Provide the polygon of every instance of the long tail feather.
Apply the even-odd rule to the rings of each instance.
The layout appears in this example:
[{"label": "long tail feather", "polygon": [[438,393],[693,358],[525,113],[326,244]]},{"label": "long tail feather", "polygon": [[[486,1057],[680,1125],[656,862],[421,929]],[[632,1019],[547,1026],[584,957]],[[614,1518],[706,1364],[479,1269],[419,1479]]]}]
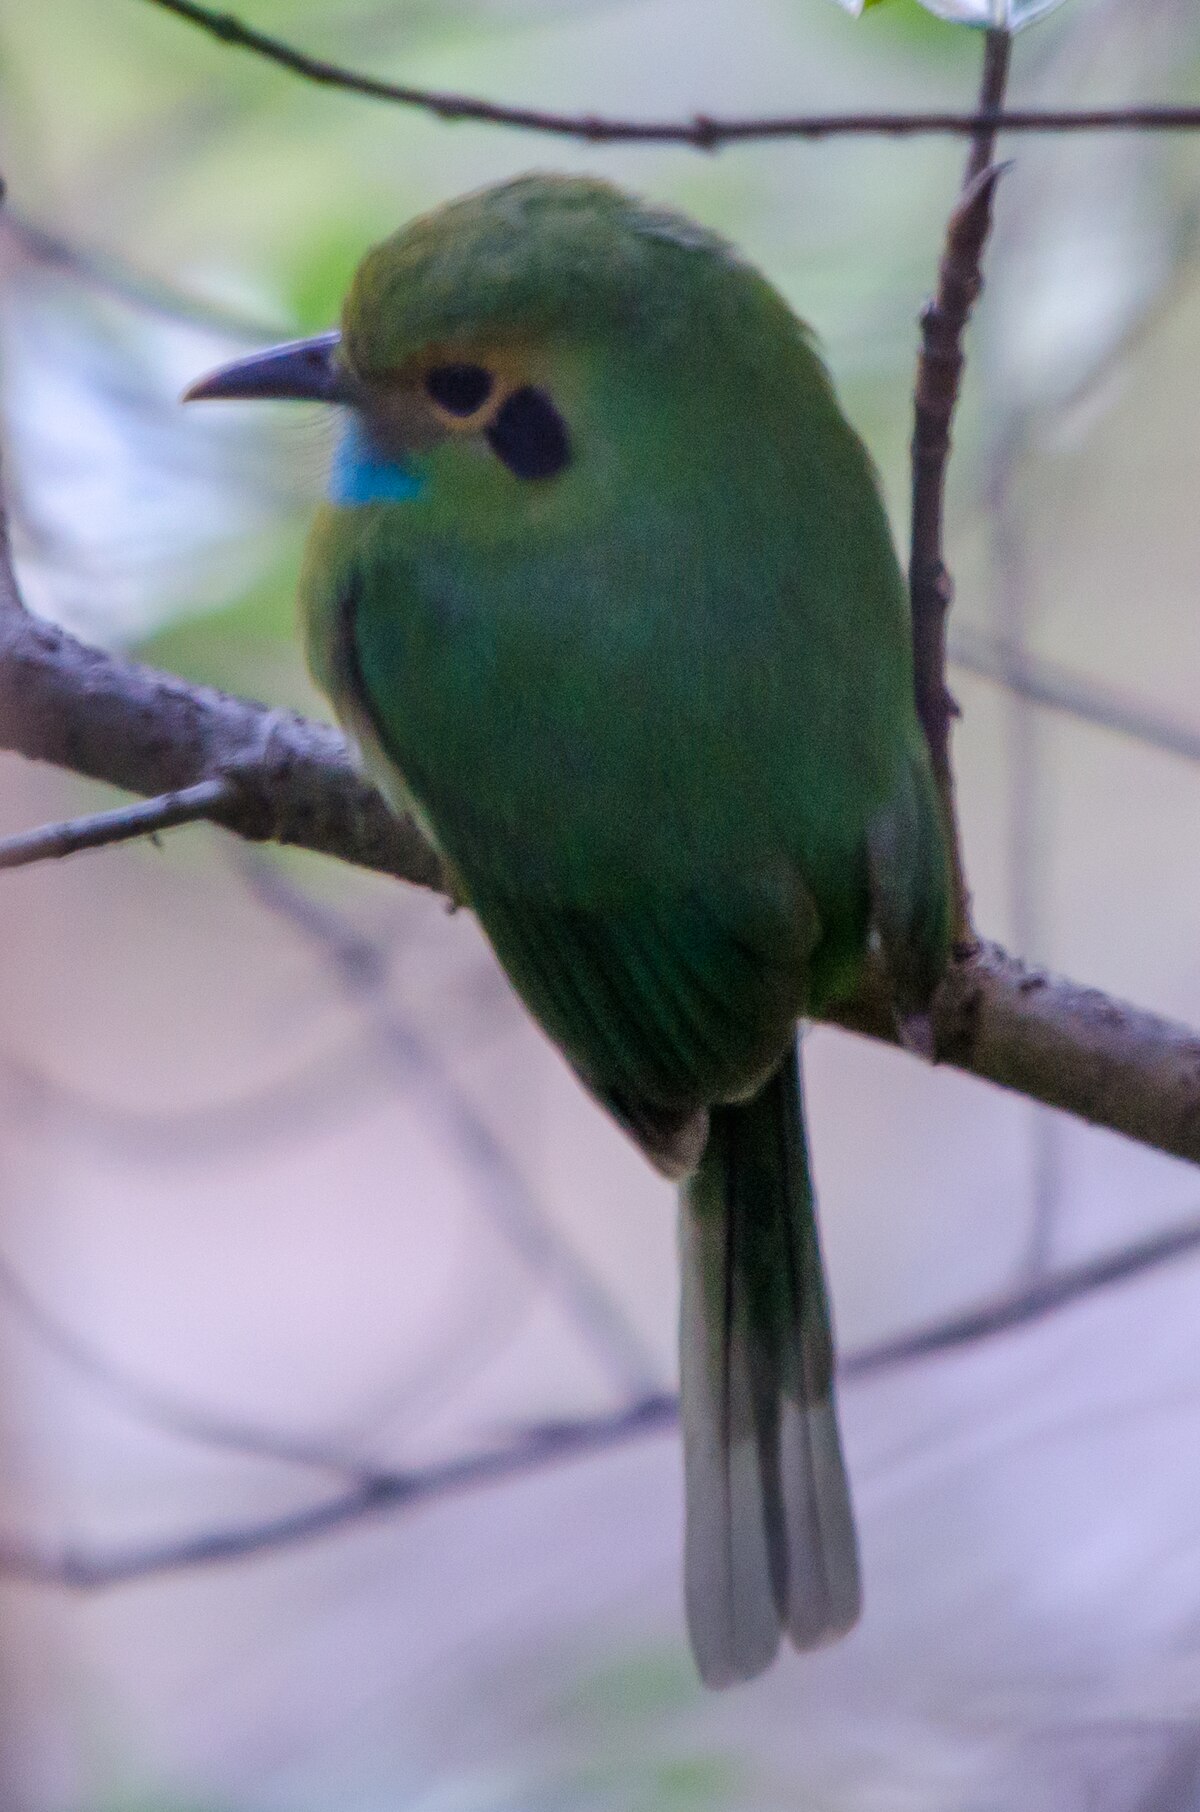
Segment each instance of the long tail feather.
[{"label": "long tail feather", "polygon": [[834,1407],[832,1339],[803,1130],[798,1053],[791,1053],[756,1097],[741,1105],[714,1108],[705,1158],[683,1192],[681,1219],[683,1287],[681,1354],[687,1509],[685,1581],[689,1631],[702,1678],[713,1687],[751,1678],[770,1663],[782,1629],[799,1649],[815,1646],[844,1633],[858,1617],[860,1596],[856,1538]]}]

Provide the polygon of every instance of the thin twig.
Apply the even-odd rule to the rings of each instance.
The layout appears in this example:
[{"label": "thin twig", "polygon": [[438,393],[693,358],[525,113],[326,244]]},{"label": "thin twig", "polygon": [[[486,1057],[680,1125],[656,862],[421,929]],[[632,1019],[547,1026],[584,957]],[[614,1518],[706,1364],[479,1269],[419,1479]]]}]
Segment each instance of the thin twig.
[{"label": "thin twig", "polygon": [[448,1070],[435,1046],[388,1006],[382,992],[383,966],[377,950],[342,916],[295,885],[276,865],[249,852],[241,866],[258,902],[307,937],[329,961],[345,993],[371,1010],[373,1032],[384,1060],[407,1084],[430,1091],[436,1110],[448,1126],[454,1148],[474,1172],[480,1185],[479,1196],[491,1225],[528,1270],[550,1287],[566,1316],[624,1396],[640,1396],[654,1391],[658,1369],[650,1350],[624,1312],[535,1197],[511,1153]]},{"label": "thin twig", "polygon": [[[508,1443],[477,1450],[422,1468],[371,1472],[337,1496],[275,1518],[134,1547],[99,1551],[82,1547],[48,1548],[14,1539],[0,1540],[0,1575],[41,1585],[83,1590],[108,1588],[156,1576],[255,1557],[339,1531],[382,1512],[401,1512],[477,1489],[506,1483],[564,1462],[596,1456],[643,1437],[670,1431],[677,1422],[677,1398],[657,1393],[600,1415],[537,1424],[518,1432]],[[898,1368],[954,1352],[1034,1323],[1056,1311],[1200,1251],[1200,1224],[1190,1222],[1039,1281],[1036,1285],[843,1357],[839,1370],[848,1384],[882,1376]]]},{"label": "thin twig", "polygon": [[14,1541],[0,1542],[0,1574],[38,1584],[95,1589],[273,1552],[339,1530],[380,1512],[404,1510],[524,1476],[569,1460],[598,1454],[638,1438],[672,1429],[678,1416],[675,1398],[653,1395],[603,1415],[538,1424],[519,1432],[509,1443],[470,1452],[420,1469],[374,1473],[354,1487],[320,1503],[252,1525],[204,1531],[192,1536],[102,1553],[67,1546],[56,1551]]},{"label": "thin twig", "polygon": [[[1033,703],[1191,763],[1200,764],[1200,726],[1190,725],[1062,665],[1016,648],[1001,637],[960,622],[948,637],[949,664],[995,683]],[[223,781],[205,781],[141,803],[45,826],[0,840],[0,869],[22,866],[131,840],[195,821],[228,822],[232,791]]]},{"label": "thin twig", "polygon": [[231,782],[220,778],[200,781],[190,786],[108,811],[59,822],[0,839],[0,870],[16,868],[157,834],[165,830],[201,820],[217,821],[234,796]]},{"label": "thin twig", "polygon": [[1105,1255],[1033,1281],[1027,1287],[956,1315],[846,1355],[840,1373],[849,1380],[874,1376],[917,1361],[958,1350],[1045,1319],[1054,1312],[1175,1261],[1200,1251],[1200,1223],[1190,1221]]},{"label": "thin twig", "polygon": [[357,860],[361,866],[437,888],[442,883],[441,863],[411,819],[397,817],[363,777],[343,737],[332,727],[196,685],[82,643],[62,629],[26,612],[18,592],[3,516],[0,512],[0,747],[145,796],[174,792],[208,781],[235,781],[235,794],[221,822],[246,838],[292,844]]},{"label": "thin twig", "polygon": [[[967,946],[971,938],[969,895],[963,865],[950,756],[950,726],[957,709],[946,685],[946,622],[953,591],[943,551],[944,492],[951,431],[964,365],[962,342],[969,315],[982,286],[981,261],[990,228],[994,192],[1001,170],[991,162],[996,133],[989,125],[974,135],[957,204],[949,220],[935,295],[921,314],[921,345],[914,388],[910,586],[914,680],[918,710],[933,764],[951,856],[955,942]],[[987,32],[980,94],[981,112],[998,110],[1006,86],[1011,44],[1009,33]]]},{"label": "thin twig", "polygon": [[386,81],[309,54],[224,12],[189,0],[149,0],[153,4],[194,25],[226,45],[244,49],[317,84],[424,111],[446,122],[472,121],[597,143],[680,144],[710,153],[730,144],[767,140],[808,140],[867,135],[907,138],[934,135],[974,137],[999,130],[1028,133],[1200,130],[1200,107],[1154,105],[1081,109],[1024,109],[1001,112],[998,102],[985,101],[978,110],[922,112],[894,111],[773,116],[719,117],[700,114],[681,120],[634,120],[506,105],[471,96]]},{"label": "thin twig", "polygon": [[949,636],[950,663],[974,675],[991,680],[1031,702],[1127,738],[1142,745],[1193,763],[1200,763],[1200,726],[1187,724],[1059,664],[1027,653],[988,633],[959,622]]},{"label": "thin twig", "polygon": [[31,263],[65,273],[97,293],[112,297],[130,307],[174,321],[205,329],[234,340],[256,345],[287,338],[288,323],[270,321],[211,300],[183,292],[149,272],[138,269],[110,252],[85,247],[9,208],[0,213],[1,231]]}]

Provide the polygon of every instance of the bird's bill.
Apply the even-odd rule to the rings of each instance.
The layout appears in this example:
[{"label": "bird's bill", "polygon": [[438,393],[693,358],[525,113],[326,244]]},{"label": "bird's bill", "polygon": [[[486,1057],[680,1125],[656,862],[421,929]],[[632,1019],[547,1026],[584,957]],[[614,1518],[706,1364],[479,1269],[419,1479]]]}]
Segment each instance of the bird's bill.
[{"label": "bird's bill", "polygon": [[286,343],[226,364],[195,382],[184,393],[182,401],[226,399],[231,400],[280,399],[340,403],[351,401],[348,375],[336,357],[341,335],[335,330],[310,338]]}]

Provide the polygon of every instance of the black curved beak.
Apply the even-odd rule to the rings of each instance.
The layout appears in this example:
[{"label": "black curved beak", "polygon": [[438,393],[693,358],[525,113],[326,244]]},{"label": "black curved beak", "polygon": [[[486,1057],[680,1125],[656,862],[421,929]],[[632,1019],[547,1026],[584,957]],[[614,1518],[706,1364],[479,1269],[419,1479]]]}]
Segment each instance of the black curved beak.
[{"label": "black curved beak", "polygon": [[353,402],[351,379],[336,356],[341,337],[337,329],[312,338],[290,342],[232,362],[197,380],[184,392],[182,401],[225,399],[230,400],[289,399],[337,404]]}]

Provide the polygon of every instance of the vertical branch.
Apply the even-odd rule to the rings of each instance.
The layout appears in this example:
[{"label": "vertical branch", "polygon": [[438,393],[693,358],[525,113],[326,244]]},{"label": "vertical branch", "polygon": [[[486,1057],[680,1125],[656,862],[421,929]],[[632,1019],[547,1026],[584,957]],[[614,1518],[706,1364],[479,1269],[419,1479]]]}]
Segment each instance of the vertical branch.
[{"label": "vertical branch", "polygon": [[[991,224],[993,194],[1002,167],[991,162],[997,130],[989,125],[974,134],[958,201],[947,228],[935,295],[921,313],[921,342],[914,389],[910,579],[914,673],[917,709],[929,748],[951,851],[955,942],[963,946],[973,943],[969,896],[965,878],[950,761],[950,730],[957,708],[946,684],[946,622],[953,589],[943,556],[944,494],[952,426],[964,364],[962,341],[969,315],[982,287],[981,261]],[[988,114],[1002,107],[1012,43],[1008,33],[994,29],[986,34],[979,109]]]}]

